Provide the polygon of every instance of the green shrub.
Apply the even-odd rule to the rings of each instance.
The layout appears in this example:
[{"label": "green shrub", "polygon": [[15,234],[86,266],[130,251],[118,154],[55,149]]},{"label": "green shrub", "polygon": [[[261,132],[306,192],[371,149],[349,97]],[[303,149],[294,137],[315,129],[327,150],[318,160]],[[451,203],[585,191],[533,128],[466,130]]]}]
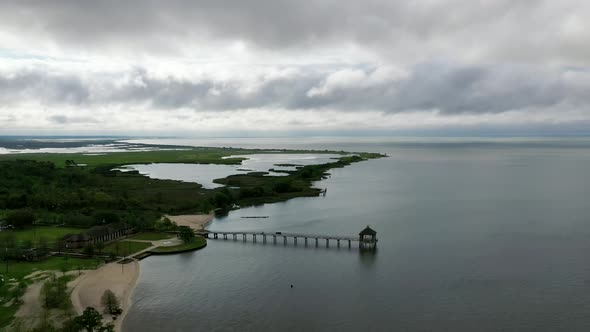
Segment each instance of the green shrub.
[{"label": "green shrub", "polygon": [[18,210],[12,211],[8,213],[6,219],[6,223],[15,227],[16,228],[23,228],[26,226],[32,225],[36,218],[35,214],[29,209],[22,209]]}]

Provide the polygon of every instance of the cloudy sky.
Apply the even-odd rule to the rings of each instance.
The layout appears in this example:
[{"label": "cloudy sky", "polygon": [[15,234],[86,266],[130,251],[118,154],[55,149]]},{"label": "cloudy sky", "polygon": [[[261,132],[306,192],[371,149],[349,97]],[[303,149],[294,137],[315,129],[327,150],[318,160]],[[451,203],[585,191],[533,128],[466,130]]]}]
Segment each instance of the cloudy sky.
[{"label": "cloudy sky", "polygon": [[0,1],[0,134],[174,134],[178,135],[269,134],[337,134],[341,133],[406,134],[452,133],[467,134],[584,134],[590,132],[590,2],[575,0],[422,0],[408,1],[386,0],[238,0],[98,1],[75,0],[29,1]]}]

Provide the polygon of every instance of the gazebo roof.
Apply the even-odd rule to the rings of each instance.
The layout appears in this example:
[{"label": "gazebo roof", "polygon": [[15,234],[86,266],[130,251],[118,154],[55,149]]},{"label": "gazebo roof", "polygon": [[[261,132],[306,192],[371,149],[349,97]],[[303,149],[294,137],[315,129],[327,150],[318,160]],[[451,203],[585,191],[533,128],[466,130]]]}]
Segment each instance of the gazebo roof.
[{"label": "gazebo roof", "polygon": [[368,226],[366,228],[359,233],[359,236],[367,235],[376,236],[376,231],[375,231]]}]

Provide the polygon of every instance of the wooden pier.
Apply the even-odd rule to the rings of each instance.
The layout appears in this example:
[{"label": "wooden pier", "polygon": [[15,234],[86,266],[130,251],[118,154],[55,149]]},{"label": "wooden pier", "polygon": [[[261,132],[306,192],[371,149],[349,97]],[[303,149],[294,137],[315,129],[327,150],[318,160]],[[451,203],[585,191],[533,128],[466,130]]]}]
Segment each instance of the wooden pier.
[{"label": "wooden pier", "polygon": [[339,248],[344,245],[352,249],[352,243],[357,241],[359,248],[375,250],[377,240],[375,236],[370,239],[364,238],[362,234],[364,231],[359,234],[361,236],[342,236],[330,235],[308,234],[298,233],[276,232],[266,233],[268,232],[240,231],[224,231],[202,230],[195,233],[209,239],[220,239],[237,241],[240,240],[244,242],[250,241],[266,243],[272,241],[273,245],[282,241],[285,246],[291,238],[294,245],[298,245],[298,241],[302,241],[305,246],[309,246],[310,242],[317,247],[323,242],[327,248],[334,244]]}]

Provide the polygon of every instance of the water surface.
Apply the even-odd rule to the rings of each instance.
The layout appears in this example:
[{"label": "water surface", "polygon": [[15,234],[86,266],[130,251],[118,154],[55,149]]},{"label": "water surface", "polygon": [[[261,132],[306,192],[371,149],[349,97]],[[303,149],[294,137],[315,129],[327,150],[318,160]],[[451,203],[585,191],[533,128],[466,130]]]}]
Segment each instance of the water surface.
[{"label": "water surface", "polygon": [[[337,148],[386,152],[390,157],[333,170],[330,178],[316,185],[329,188],[327,197],[306,198],[234,211],[228,217],[214,221],[209,228],[221,230],[283,231],[353,235],[369,224],[377,231],[379,242],[376,255],[363,255],[356,249],[294,246],[212,240],[204,250],[180,255],[148,258],[141,263],[142,273],[133,298],[135,302],[124,324],[128,331],[335,331],[590,331],[590,150],[577,142],[568,145],[563,142],[499,144],[456,144],[335,141],[309,144],[308,148]],[[269,215],[268,219],[245,219],[240,216]],[[263,147],[259,140],[249,143]],[[269,148],[277,142],[268,140]]]},{"label": "water surface", "polygon": [[249,172],[267,172],[269,176],[286,176],[286,173],[276,172],[271,170],[294,170],[298,166],[320,164],[331,162],[341,156],[332,154],[252,154],[248,155],[239,155],[229,156],[225,158],[245,158],[240,165],[189,164],[173,163],[135,164],[125,166],[117,169],[123,171],[135,170],[142,174],[154,179],[164,179],[198,183],[207,189],[211,189],[224,186],[213,182],[215,179],[219,179],[236,174],[245,174]]}]

